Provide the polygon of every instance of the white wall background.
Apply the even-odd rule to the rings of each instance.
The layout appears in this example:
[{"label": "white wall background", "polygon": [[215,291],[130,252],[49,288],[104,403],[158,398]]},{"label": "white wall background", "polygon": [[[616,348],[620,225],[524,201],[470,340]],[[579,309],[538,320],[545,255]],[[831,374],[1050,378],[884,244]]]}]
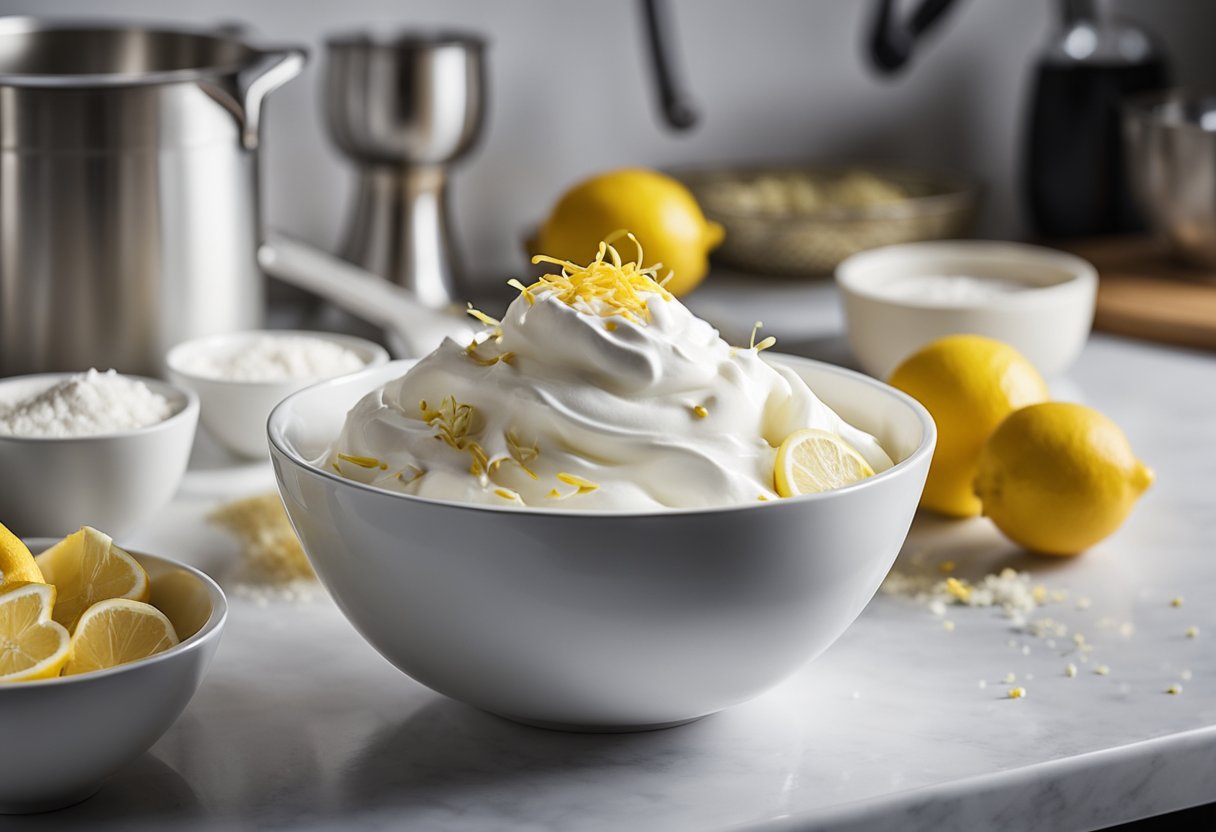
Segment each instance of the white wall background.
[{"label": "white wall background", "polygon": [[[497,280],[524,267],[519,241],[565,187],[590,172],[623,165],[667,166],[738,161],[874,161],[960,170],[979,177],[988,189],[980,230],[984,235],[1017,237],[1022,231],[1016,183],[1022,114],[1032,59],[1054,24],[1055,0],[959,0],[959,6],[907,73],[895,81],[876,78],[862,60],[861,41],[870,3],[860,0],[674,0],[675,26],[690,87],[704,116],[700,128],[689,134],[669,134],[658,122],[636,6],[627,0],[276,0],[215,0],[192,4],[134,0],[0,0],[0,12],[121,17],[198,22],[244,21],[260,42],[302,42],[313,52],[306,73],[272,95],[266,122],[264,181],[269,223],[326,246],[336,246],[350,193],[351,171],[328,143],[321,115],[320,79],[325,34],[362,28],[388,33],[404,27],[450,25],[473,29],[489,37],[490,113],[484,140],[473,156],[455,171],[453,202],[464,260],[484,279]],[[1120,0],[1114,6],[1161,35],[1186,83],[1216,83],[1216,57],[1208,34],[1216,30],[1216,4],[1203,0]]]}]

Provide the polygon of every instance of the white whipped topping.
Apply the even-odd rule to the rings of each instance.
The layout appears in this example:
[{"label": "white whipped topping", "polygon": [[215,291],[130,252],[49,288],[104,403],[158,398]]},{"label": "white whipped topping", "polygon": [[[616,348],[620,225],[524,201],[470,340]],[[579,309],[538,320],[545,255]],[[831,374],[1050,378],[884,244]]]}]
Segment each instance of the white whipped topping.
[{"label": "white whipped topping", "polygon": [[[485,361],[504,353],[510,358],[484,366],[449,339],[399,378],[365,396],[349,413],[343,431],[323,463],[353,479],[387,489],[443,500],[577,510],[638,510],[725,506],[775,498],[773,475],[777,447],[792,432],[809,426],[835,432],[860,452],[877,472],[893,463],[874,438],[844,422],[791,370],[767,363],[755,349],[731,348],[708,323],[694,316],[680,301],[648,294],[649,323],[614,316],[596,299],[569,305],[546,289],[533,292],[533,306],[522,294],[509,307],[496,342],[487,332],[474,354]],[[489,462],[487,476],[470,474],[476,451],[458,449],[437,436],[441,420],[423,421],[422,401],[433,415],[450,396],[453,403],[470,405],[464,442],[475,441]]]}]

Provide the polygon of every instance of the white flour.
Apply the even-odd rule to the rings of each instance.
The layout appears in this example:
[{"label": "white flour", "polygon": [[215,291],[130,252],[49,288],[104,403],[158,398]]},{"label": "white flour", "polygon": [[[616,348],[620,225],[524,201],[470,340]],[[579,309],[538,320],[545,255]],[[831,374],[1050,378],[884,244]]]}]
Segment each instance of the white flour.
[{"label": "white flour", "polygon": [[192,360],[187,368],[190,372],[209,378],[237,381],[277,381],[312,378],[319,379],[335,377],[362,369],[366,364],[355,352],[334,342],[319,338],[294,335],[268,335],[260,338],[247,347],[229,354],[199,355]]},{"label": "white flour", "polygon": [[173,413],[168,399],[152,391],[141,381],[120,375],[112,370],[103,373],[91,369],[85,373],[73,376],[32,397],[9,404],[0,403],[0,434],[22,437],[78,437],[127,431],[164,421]]}]

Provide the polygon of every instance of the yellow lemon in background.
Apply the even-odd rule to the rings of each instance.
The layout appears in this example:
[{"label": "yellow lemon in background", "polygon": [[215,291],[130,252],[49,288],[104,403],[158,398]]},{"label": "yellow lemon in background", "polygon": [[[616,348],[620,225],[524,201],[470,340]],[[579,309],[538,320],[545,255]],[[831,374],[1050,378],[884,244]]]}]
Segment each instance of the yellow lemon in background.
[{"label": "yellow lemon in background", "polygon": [[[707,220],[690,190],[674,178],[646,169],[623,169],[597,175],[579,183],[564,194],[540,229],[534,244],[535,252],[581,263],[596,252],[600,242],[614,232],[624,230],[632,232],[644,248],[645,266],[662,263],[658,279],[674,273],[665,287],[678,297],[688,293],[704,279],[708,269],[708,253],[721,242],[724,232],[720,225]],[[616,244],[626,259],[633,258],[632,243],[619,240]]]},{"label": "yellow lemon in background", "polygon": [[1008,415],[1022,407],[1048,400],[1048,390],[1041,376],[1029,361],[1007,344],[977,335],[953,335],[931,342],[903,361],[892,373],[888,382],[919,400],[933,416],[938,430],[937,443],[920,506],[951,516],[968,517],[980,514],[981,505],[972,488],[980,453],[989,436]]},{"label": "yellow lemon in background", "polygon": [[31,553],[21,540],[1,523],[0,526],[0,586],[17,582],[27,582],[44,583],[44,578]]},{"label": "yellow lemon in background", "polygon": [[1010,415],[994,432],[981,452],[974,486],[985,513],[1003,533],[1021,546],[1047,554],[1068,555],[1079,553],[1114,532],[1122,524],[1138,498],[1153,483],[1154,473],[1135,457],[1123,432],[1104,415],[1079,404],[1052,402],[1027,407]]}]

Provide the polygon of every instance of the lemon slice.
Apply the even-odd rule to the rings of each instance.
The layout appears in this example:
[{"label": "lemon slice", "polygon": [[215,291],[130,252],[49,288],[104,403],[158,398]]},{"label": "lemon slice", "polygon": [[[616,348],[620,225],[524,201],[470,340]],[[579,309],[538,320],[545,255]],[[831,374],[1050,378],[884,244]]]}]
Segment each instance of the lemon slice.
[{"label": "lemon slice", "polygon": [[11,586],[0,593],[0,683],[34,680],[58,676],[70,654],[70,636],[63,626],[52,620],[52,610],[56,597],[56,588],[44,583],[30,582]]},{"label": "lemon slice", "polygon": [[91,527],[86,526],[65,538],[34,559],[47,582],[55,585],[59,594],[53,612],[54,620],[74,631],[78,618],[93,604],[110,598],[122,598],[146,602],[150,593],[150,583],[147,573],[128,553],[113,544],[111,538]]},{"label": "lemon slice", "polygon": [[116,666],[152,656],[178,644],[179,640],[171,622],[161,611],[147,603],[120,598],[114,598],[101,601],[89,607],[80,618],[71,640],[71,657],[63,671],[64,675],[74,675]]},{"label": "lemon slice", "polygon": [[862,456],[839,436],[824,430],[810,428],[797,431],[786,438],[778,449],[774,475],[775,489],[780,496],[786,497],[820,492],[843,487],[874,475],[874,471]]},{"label": "lemon slice", "polygon": [[20,539],[0,523],[0,586],[17,582],[28,582],[45,583],[41,572],[29,550]]}]

